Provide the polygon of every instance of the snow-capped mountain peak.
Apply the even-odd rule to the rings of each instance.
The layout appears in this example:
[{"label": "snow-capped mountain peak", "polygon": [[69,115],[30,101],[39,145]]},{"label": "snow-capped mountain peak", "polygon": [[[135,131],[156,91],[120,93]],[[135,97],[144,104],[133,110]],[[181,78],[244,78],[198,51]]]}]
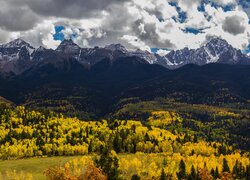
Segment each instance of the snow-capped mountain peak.
[{"label": "snow-capped mountain peak", "polygon": [[213,39],[206,44],[205,47],[213,54],[211,55],[215,55],[213,56],[221,54],[224,52],[229,50],[233,50],[233,47],[229,44],[228,43],[228,42],[222,39],[216,38]]},{"label": "snow-capped mountain peak", "polygon": [[108,45],[103,48],[108,49],[110,49],[108,50],[114,51],[118,50],[123,52],[127,52],[127,50],[123,45],[119,44],[111,44],[109,45]]},{"label": "snow-capped mountain peak", "polygon": [[72,39],[65,39],[65,41],[64,39],[56,49],[56,51],[65,51],[63,50],[68,49],[69,50],[71,48],[75,49],[75,48],[79,49],[80,47],[75,43],[74,43]]},{"label": "snow-capped mountain peak", "polygon": [[34,49],[30,44],[23,40],[19,38],[17,39],[16,39],[8,43],[4,44],[3,43],[0,47],[3,48],[20,48],[24,46],[26,46],[30,48]]},{"label": "snow-capped mountain peak", "polygon": [[130,52],[131,56],[135,56],[145,60],[149,62],[150,64],[154,64],[157,63],[158,56],[156,54],[150,53],[151,52],[144,50],[146,51],[140,50],[142,49],[138,49],[134,51],[131,50]]},{"label": "snow-capped mountain peak", "polygon": [[174,64],[169,68],[177,68],[187,64],[192,64],[203,65],[211,63],[216,63],[233,64],[242,63],[241,60],[244,59],[244,63],[249,63],[249,61],[245,61],[246,57],[246,56],[242,54],[239,50],[230,45],[226,40],[219,38],[214,38],[207,42],[204,46],[203,46],[197,49],[191,49],[185,48],[180,50],[174,51],[172,51],[168,54],[166,56],[169,61],[168,65],[169,64]]},{"label": "snow-capped mountain peak", "polygon": [[23,40],[19,38],[8,43],[0,45],[0,52],[1,58],[0,60],[9,61],[14,61],[19,59],[19,55],[21,52],[21,55],[23,51],[27,51],[30,57],[35,50],[35,48],[30,45],[30,44]]},{"label": "snow-capped mountain peak", "polygon": [[17,39],[16,39],[8,43],[0,45],[0,49],[4,50],[3,51],[2,55],[5,55],[9,61],[10,60],[17,59],[18,57],[19,52],[20,52],[23,47],[27,47],[26,48],[29,53],[30,56],[35,50],[35,48],[30,45],[30,44],[23,40],[19,38]]},{"label": "snow-capped mountain peak", "polygon": [[56,48],[56,51],[64,55],[71,56],[75,58],[76,59],[78,59],[80,55],[81,49],[76,43],[74,43],[72,39],[66,39],[62,41],[60,45]]},{"label": "snow-capped mountain peak", "polygon": [[217,46],[229,46],[229,43],[225,40],[218,37],[210,39],[210,42],[209,40],[207,44],[211,44]]}]

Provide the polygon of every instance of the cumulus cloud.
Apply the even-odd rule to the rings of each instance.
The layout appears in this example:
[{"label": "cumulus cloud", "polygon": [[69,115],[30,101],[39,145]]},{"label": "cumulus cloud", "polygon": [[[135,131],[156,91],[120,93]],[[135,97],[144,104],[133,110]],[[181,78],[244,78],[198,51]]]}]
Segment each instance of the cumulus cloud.
[{"label": "cumulus cloud", "polygon": [[[186,47],[193,48],[197,48],[206,42],[207,37],[217,36],[225,39],[234,46],[243,50],[249,44],[250,34],[248,4],[239,4],[239,0],[212,0],[208,1],[198,0],[129,0],[77,0],[73,1],[63,0],[0,0],[0,42],[5,42],[14,38],[20,37],[29,42],[36,47],[42,45],[46,47],[55,48],[61,41],[54,40],[55,26],[62,26],[65,28],[61,31],[65,38],[73,38],[74,41],[83,47],[100,46],[113,43],[122,43],[128,48],[139,48],[150,51],[151,48],[174,49],[178,49]],[[232,5],[230,10],[224,11],[223,6]],[[197,30],[195,34],[191,31],[186,31],[187,28]],[[159,50],[160,55],[166,51]],[[212,3],[219,4],[215,7]],[[202,5],[203,10],[199,10]]]},{"label": "cumulus cloud", "polygon": [[226,17],[222,25],[224,31],[228,32],[234,35],[240,34],[245,32],[246,28],[246,25],[244,23],[244,18],[241,17],[237,15],[233,15],[235,16],[227,17]]},{"label": "cumulus cloud", "polygon": [[37,15],[29,9],[29,7],[25,5],[16,6],[12,6],[7,2],[9,1],[0,1],[0,27],[3,29],[10,31],[23,31],[28,30],[34,27],[40,20],[39,16]]}]

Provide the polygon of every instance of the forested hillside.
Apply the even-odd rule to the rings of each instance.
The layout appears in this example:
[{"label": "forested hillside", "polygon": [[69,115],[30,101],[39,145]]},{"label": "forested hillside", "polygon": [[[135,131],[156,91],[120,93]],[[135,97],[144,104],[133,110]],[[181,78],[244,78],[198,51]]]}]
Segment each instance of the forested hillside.
[{"label": "forested hillside", "polygon": [[68,61],[64,63],[65,67],[61,69],[50,64],[46,64],[25,72],[21,75],[10,78],[0,78],[0,96],[1,96],[17,105],[22,105],[39,110],[51,110],[68,116],[91,120],[106,117],[111,113],[118,108],[117,103],[131,98],[140,101],[157,101],[162,98],[170,99],[174,102],[178,102],[191,104],[202,104],[218,106],[227,106],[231,104],[235,105],[240,104],[249,108],[250,90],[250,66],[215,64],[211,64],[204,66],[188,65],[179,69],[170,71],[158,65],[151,65],[138,58],[134,57],[132,58],[121,58],[111,63],[109,59],[105,59],[96,64],[89,69],[85,69],[74,62]]},{"label": "forested hillside", "polygon": [[[29,110],[24,107],[18,107],[13,109],[9,108],[1,108],[0,117],[1,126],[0,127],[0,157],[2,160],[33,157],[83,155],[84,159],[75,161],[72,167],[68,163],[64,167],[48,169],[48,178],[55,178],[59,172],[63,172],[73,177],[77,177],[81,175],[81,168],[88,168],[85,162],[92,162],[93,167],[100,168],[100,173],[111,179],[123,178],[128,179],[137,177],[142,179],[177,178],[181,179],[190,178],[197,179],[200,177],[203,179],[207,177],[214,178],[226,178],[228,177],[249,178],[249,152],[244,152],[239,149],[229,145],[226,140],[220,142],[212,138],[206,141],[206,137],[200,136],[203,132],[203,130],[190,131],[184,125],[191,122],[174,111],[155,111],[150,114],[148,118],[143,121],[127,120],[115,120],[83,121],[76,118],[67,118],[62,115],[51,112],[46,114],[36,111]],[[218,117],[230,118],[237,117],[237,114],[226,112],[217,114]],[[213,137],[213,134],[207,134],[207,136]],[[214,131],[216,135],[220,132]],[[67,167],[71,169],[69,173]]]}]

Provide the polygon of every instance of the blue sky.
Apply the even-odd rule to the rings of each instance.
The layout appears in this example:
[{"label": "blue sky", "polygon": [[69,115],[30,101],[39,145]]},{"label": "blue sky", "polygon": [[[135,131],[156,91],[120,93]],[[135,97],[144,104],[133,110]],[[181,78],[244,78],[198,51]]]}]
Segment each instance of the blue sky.
[{"label": "blue sky", "polygon": [[55,34],[53,34],[54,40],[58,40],[63,41],[64,39],[65,38],[63,32],[62,34],[62,30],[66,29],[63,27],[65,26],[57,25],[59,26],[55,26]]}]

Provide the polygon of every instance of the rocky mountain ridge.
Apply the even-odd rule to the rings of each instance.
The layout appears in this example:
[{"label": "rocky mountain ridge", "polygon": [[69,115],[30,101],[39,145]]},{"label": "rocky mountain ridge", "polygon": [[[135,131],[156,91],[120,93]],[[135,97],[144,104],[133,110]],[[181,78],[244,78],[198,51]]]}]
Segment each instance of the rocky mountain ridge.
[{"label": "rocky mountain ridge", "polygon": [[126,57],[137,57],[145,61],[150,64],[158,64],[169,69],[176,69],[188,64],[205,65],[210,63],[233,64],[250,64],[250,57],[239,50],[233,47],[225,40],[218,38],[214,38],[203,46],[197,49],[190,49],[186,48],[179,50],[169,52],[166,56],[159,56],[158,54],[140,50],[141,49],[133,50],[128,50],[120,44],[111,44],[104,47],[82,48],[76,44],[71,39],[62,41],[60,45],[54,50],[41,47],[36,49],[23,40],[19,39],[14,40],[6,44],[0,45],[0,72],[3,74],[10,73],[15,75],[19,75],[33,67],[46,63],[50,63],[56,66],[66,60],[70,59],[76,61],[85,67],[90,67],[105,59],[109,59],[111,63],[118,59]]}]

